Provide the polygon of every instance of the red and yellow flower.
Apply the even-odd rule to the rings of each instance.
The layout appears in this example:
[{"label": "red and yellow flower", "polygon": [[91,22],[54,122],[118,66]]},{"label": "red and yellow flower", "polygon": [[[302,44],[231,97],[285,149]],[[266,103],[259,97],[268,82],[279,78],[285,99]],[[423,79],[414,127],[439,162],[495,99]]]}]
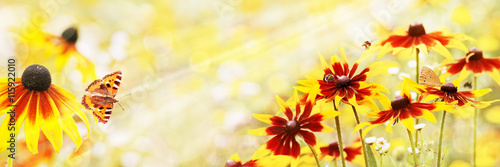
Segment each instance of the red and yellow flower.
[{"label": "red and yellow flower", "polygon": [[309,92],[311,88],[317,85],[320,85],[320,92],[318,95],[317,99],[326,99],[327,102],[334,101],[337,107],[341,100],[344,103],[356,106],[359,105],[365,105],[375,110],[379,110],[373,99],[377,99],[380,101],[389,101],[387,97],[380,92],[390,92],[380,84],[364,82],[368,79],[382,72],[393,65],[387,62],[377,62],[363,69],[360,73],[355,75],[359,65],[363,58],[359,59],[350,69],[343,48],[340,52],[342,59],[341,63],[336,55],[331,58],[331,67],[327,65],[325,59],[320,55],[321,64],[324,72],[324,77],[322,80],[318,80],[308,77],[308,80],[301,80],[297,82],[302,85],[297,87],[298,90],[305,93]]},{"label": "red and yellow flower", "polygon": [[273,156],[275,155],[269,155],[271,151],[267,150],[264,146],[262,146],[253,154],[250,160],[243,163],[237,153],[232,155],[228,161],[226,163],[224,167],[268,167],[285,166],[289,164],[290,164],[290,157],[288,156],[279,155]]},{"label": "red and yellow flower", "polygon": [[443,65],[448,67],[447,71],[440,76],[440,78],[447,78],[460,72],[459,78],[464,78],[468,76],[473,73],[477,76],[485,73],[489,75],[492,79],[500,85],[500,57],[494,58],[484,58],[482,51],[478,50],[477,48],[473,47],[466,55],[466,57],[458,60],[454,63],[446,63]]},{"label": "red and yellow flower", "polygon": [[389,37],[379,42],[374,43],[371,48],[373,52],[380,50],[378,57],[379,58],[392,51],[394,55],[400,54],[401,55],[415,55],[411,52],[416,52],[416,48],[423,53],[428,54],[428,48],[442,55],[447,59],[453,60],[453,57],[447,48],[456,48],[467,52],[467,47],[460,41],[469,40],[474,40],[464,34],[456,33],[450,33],[446,31],[438,31],[427,33],[424,27],[421,23],[412,23],[407,30],[403,28],[396,29]]},{"label": "red and yellow flower", "polygon": [[432,122],[436,122],[436,118],[434,116],[431,112],[451,109],[452,107],[443,102],[425,103],[420,102],[421,100],[415,101],[417,102],[412,102],[412,98],[410,92],[410,79],[406,78],[403,82],[402,88],[400,96],[396,96],[392,102],[388,103],[381,103],[388,109],[381,111],[369,113],[366,118],[376,118],[376,120],[371,121],[363,122],[356,126],[354,132],[355,132],[364,127],[370,125],[362,132],[365,134],[372,129],[377,126],[381,124],[387,123],[386,129],[390,134],[392,131],[391,126],[396,122],[401,121],[404,126],[409,130],[414,131],[414,118],[423,118],[428,120]]},{"label": "red and yellow flower", "polygon": [[[337,159],[340,155],[339,149],[338,142],[335,141],[327,145],[321,146],[320,144],[320,155],[321,159],[325,159],[328,161],[332,161]],[[357,158],[362,157],[362,149],[361,142],[358,138],[354,143],[349,146],[344,148],[343,150],[346,156],[345,159],[348,161],[352,162]]]},{"label": "red and yellow flower", "polygon": [[[82,144],[82,140],[75,122],[72,116],[75,113],[87,125],[88,134],[90,134],[89,122],[87,118],[82,110],[83,106],[78,102],[72,94],[62,88],[52,84],[51,75],[46,67],[37,64],[27,67],[22,75],[22,78],[16,78],[13,85],[16,100],[12,104],[16,106],[15,110],[15,114],[7,114],[0,128],[0,134],[10,134],[8,126],[13,123],[16,137],[23,123],[27,148],[34,154],[38,153],[38,142],[41,129],[46,138],[50,141],[55,151],[58,152],[62,145],[62,138],[63,130],[71,138],[78,148]],[[9,96],[7,79],[0,80],[0,116],[11,110]],[[8,147],[7,142],[0,143],[0,150],[4,150]],[[0,140],[7,141],[10,135],[1,135]],[[10,122],[11,117],[16,119],[14,123]]]},{"label": "red and yellow flower", "polygon": [[295,101],[295,111],[293,111],[287,103],[277,96],[276,98],[281,108],[284,112],[285,118],[278,116],[262,114],[254,114],[254,117],[261,121],[271,125],[272,126],[251,130],[250,129],[249,134],[260,136],[272,135],[275,136],[265,143],[266,149],[271,150],[274,155],[288,155],[297,158],[300,154],[300,145],[296,139],[298,135],[308,144],[312,146],[316,145],[316,138],[313,132],[332,132],[333,129],[321,122],[326,119],[339,115],[339,113],[332,110],[320,111],[321,107],[315,107],[316,100],[315,98],[319,90],[318,87],[311,89],[304,105],[302,106],[296,90],[294,95]]},{"label": "red and yellow flower", "polygon": [[[336,141],[329,144],[321,142],[317,144],[314,148],[318,154],[318,158],[322,160],[331,161],[335,161],[340,157],[340,153],[338,143]],[[365,165],[364,161],[364,157],[362,155],[362,147],[361,142],[358,137],[350,146],[344,148],[343,151],[345,157],[347,161],[363,166]],[[297,159],[292,160],[291,167],[307,166],[316,166],[315,159],[309,147],[303,147],[301,150],[301,157]]]}]

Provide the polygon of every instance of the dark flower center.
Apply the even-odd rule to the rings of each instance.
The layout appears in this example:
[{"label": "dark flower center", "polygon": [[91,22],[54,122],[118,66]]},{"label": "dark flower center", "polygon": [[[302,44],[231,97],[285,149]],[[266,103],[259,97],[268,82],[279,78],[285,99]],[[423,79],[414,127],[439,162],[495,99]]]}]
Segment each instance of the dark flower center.
[{"label": "dark flower center", "polygon": [[426,32],[424,26],[420,23],[414,23],[410,25],[408,31],[408,35],[412,37],[418,37],[426,34]]},{"label": "dark flower center", "polygon": [[441,86],[441,90],[448,93],[456,93],[457,91],[457,87],[456,87],[452,84],[454,83],[449,82],[445,83],[445,84]]},{"label": "dark flower center", "polygon": [[76,28],[72,27],[71,27],[67,29],[62,33],[61,37],[67,41],[67,42],[72,43],[76,43],[76,42],[78,38],[78,33]]},{"label": "dark flower center", "polygon": [[290,120],[292,121],[288,121],[286,124],[286,130],[289,132],[293,132],[299,129],[300,126],[299,125],[298,121],[294,120]]},{"label": "dark flower center", "polygon": [[233,160],[228,160],[225,165],[225,167],[238,167],[242,165],[240,163]]},{"label": "dark flower center", "polygon": [[350,78],[348,76],[342,75],[343,76],[339,76],[336,81],[336,83],[335,83],[337,87],[342,87],[347,86],[350,82]]},{"label": "dark flower center", "polygon": [[48,69],[45,67],[41,65],[37,64],[33,64],[33,65],[28,66],[25,70],[22,75],[22,85],[28,89],[30,90],[39,91],[44,91],[49,89],[51,84],[51,76]]},{"label": "dark flower center", "polygon": [[394,101],[393,99],[392,103],[391,101],[391,106],[393,110],[397,110],[402,109],[407,107],[410,103],[409,99],[406,97],[400,96],[396,96]]},{"label": "dark flower center", "polygon": [[327,83],[333,83],[334,81],[334,75],[332,74],[328,74],[324,75],[324,76],[323,80]]},{"label": "dark flower center", "polygon": [[467,55],[471,54],[475,54],[469,58],[469,61],[479,60],[483,59],[483,55],[482,51],[479,50],[475,47],[474,47],[470,49],[469,53],[465,54]]}]

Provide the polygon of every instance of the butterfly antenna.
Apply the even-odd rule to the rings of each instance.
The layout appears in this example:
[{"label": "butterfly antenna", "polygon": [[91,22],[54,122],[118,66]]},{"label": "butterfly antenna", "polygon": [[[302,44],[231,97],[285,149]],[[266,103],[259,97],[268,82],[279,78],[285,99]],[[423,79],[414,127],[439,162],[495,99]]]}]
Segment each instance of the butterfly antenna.
[{"label": "butterfly antenna", "polygon": [[120,103],[116,103],[122,108],[123,111],[124,109],[121,105]]},{"label": "butterfly antenna", "polygon": [[132,94],[130,93],[127,94],[119,97],[119,99],[120,99],[124,97],[129,96]]}]

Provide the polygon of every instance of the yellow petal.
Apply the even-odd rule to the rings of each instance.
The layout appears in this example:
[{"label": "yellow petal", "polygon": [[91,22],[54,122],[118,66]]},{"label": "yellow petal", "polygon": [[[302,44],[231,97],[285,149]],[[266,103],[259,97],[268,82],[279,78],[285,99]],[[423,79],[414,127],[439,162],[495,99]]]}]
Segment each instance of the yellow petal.
[{"label": "yellow petal", "polygon": [[[42,92],[44,93],[40,93],[40,101],[39,105],[40,109],[50,109],[48,110],[40,110],[40,119],[38,119],[40,127],[47,138],[52,144],[52,145],[57,153],[62,146],[62,127],[59,112],[55,104],[50,97],[47,92]],[[51,112],[50,117],[46,118],[45,119],[42,113],[43,112]],[[43,104],[47,102],[50,104]],[[45,106],[48,105],[50,106]]]},{"label": "yellow petal", "polygon": [[[276,97],[276,101],[277,101],[280,107],[280,108],[277,114],[278,114],[283,111],[288,107],[286,102],[281,99],[278,95],[274,96]],[[254,115],[255,117],[255,114]]]},{"label": "yellow petal", "polygon": [[2,152],[8,148],[9,148],[11,143],[14,143],[12,142],[6,142],[12,140],[10,135],[14,133],[15,136],[13,141],[15,142],[22,125],[24,120],[25,120],[27,110],[26,110],[22,112],[20,111],[16,111],[16,114],[20,114],[15,123],[14,126],[10,126],[10,118],[11,118],[10,114],[7,114],[0,128],[0,138],[1,141],[5,141],[0,143],[0,152]]},{"label": "yellow petal", "polygon": [[356,96],[354,94],[353,97],[349,98],[348,101],[349,103],[355,107],[359,106],[358,105],[356,100]]},{"label": "yellow petal", "polygon": [[378,55],[378,59],[379,59],[389,52],[392,50],[390,49],[394,49],[393,48],[390,43],[386,43],[381,49]]},{"label": "yellow petal", "polygon": [[88,120],[85,114],[82,110],[82,108],[85,108],[81,103],[77,102],[73,94],[70,93],[64,89],[55,85],[50,85],[56,89],[49,89],[49,93],[53,99],[55,95],[50,94],[50,90],[52,90],[61,94],[62,96],[63,97],[56,96],[60,99],[67,103],[67,106],[70,107],[71,111],[74,111],[79,118],[84,122],[87,128],[88,132],[87,136],[90,136],[91,132]]},{"label": "yellow petal", "polygon": [[340,106],[339,106],[341,101],[343,97],[337,96],[336,94],[334,102],[337,110],[338,110]]},{"label": "yellow petal", "polygon": [[326,61],[322,55],[322,54],[318,52],[321,64],[321,66],[323,70],[326,69],[330,68],[330,67],[326,62]]},{"label": "yellow petal", "polygon": [[248,134],[254,135],[257,136],[266,136],[268,135],[266,131],[267,127],[262,127],[264,128],[261,128],[249,130]]},{"label": "yellow petal", "polygon": [[271,124],[271,120],[270,120],[273,116],[274,115],[260,114],[253,114],[254,117],[259,120],[265,123],[270,124]]},{"label": "yellow petal", "polygon": [[266,144],[265,144],[261,146],[255,151],[256,152],[252,155],[251,159],[254,160],[259,159],[268,155],[272,152],[266,148]]},{"label": "yellow petal", "polygon": [[323,123],[320,124],[324,127],[323,128],[321,131],[322,132],[329,133],[334,131],[334,129]]},{"label": "yellow petal", "polygon": [[326,119],[332,118],[341,114],[339,113],[341,112],[335,111],[329,110],[331,111],[323,111],[319,114],[323,116],[322,117],[323,120],[328,120]]},{"label": "yellow petal", "polygon": [[412,117],[410,117],[406,119],[400,119],[403,125],[408,129],[413,132],[415,131],[414,126],[414,122]]},{"label": "yellow petal", "polygon": [[426,96],[424,100],[425,102],[436,99],[441,98],[437,95],[431,94],[430,94],[426,95]]},{"label": "yellow petal", "polygon": [[368,122],[362,122],[356,126],[353,131],[353,134],[357,132],[361,129],[363,129],[365,126],[372,125]]},{"label": "yellow petal", "polygon": [[335,55],[336,56],[331,56],[331,65],[335,64],[336,63],[340,63],[339,58]]},{"label": "yellow petal", "polygon": [[448,49],[444,47],[441,43],[436,41],[434,46],[429,49],[431,49],[445,57],[447,59],[454,60],[453,56],[451,54],[448,50]]},{"label": "yellow petal", "polygon": [[387,125],[386,126],[386,130],[388,133],[392,133],[392,126],[394,122],[396,119],[390,119]]},{"label": "yellow petal", "polygon": [[[427,110],[423,110],[423,113],[422,118],[426,119],[434,123],[436,123],[436,119],[434,115],[429,111]],[[443,112],[445,112],[444,110]]]},{"label": "yellow petal", "polygon": [[241,160],[238,154],[239,153],[237,153],[233,154],[230,158],[230,160],[232,160],[236,162],[241,162]]},{"label": "yellow petal", "polygon": [[471,91],[472,95],[473,93],[475,97],[480,97],[492,91],[492,89],[488,88],[484,89],[483,89]]},{"label": "yellow petal", "polygon": [[486,72],[496,83],[500,85],[500,74],[498,70],[495,69],[491,72]]},{"label": "yellow petal", "polygon": [[[38,142],[40,130],[39,123],[40,125],[39,116],[40,118],[39,110],[40,112],[39,103],[39,93],[33,93],[30,98],[30,100],[24,112],[28,113],[27,117],[25,121],[25,135],[27,148],[34,154],[38,154]],[[32,114],[34,115],[29,115]]]}]

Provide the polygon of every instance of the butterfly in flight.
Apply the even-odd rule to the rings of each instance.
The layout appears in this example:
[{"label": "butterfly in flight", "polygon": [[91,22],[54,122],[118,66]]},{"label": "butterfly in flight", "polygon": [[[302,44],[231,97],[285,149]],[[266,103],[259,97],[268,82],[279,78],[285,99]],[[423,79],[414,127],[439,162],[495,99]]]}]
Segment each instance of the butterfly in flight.
[{"label": "butterfly in flight", "polygon": [[434,71],[430,68],[426,66],[422,67],[419,78],[419,81],[420,85],[432,87],[440,87],[442,84],[440,80]]},{"label": "butterfly in flight", "polygon": [[106,124],[110,118],[113,107],[113,103],[119,102],[115,98],[116,94],[121,82],[122,76],[122,71],[116,71],[116,72],[109,74],[105,76],[101,79],[96,80],[89,85],[82,99],[82,104],[85,108],[89,110],[93,110],[93,114],[101,123]]}]

